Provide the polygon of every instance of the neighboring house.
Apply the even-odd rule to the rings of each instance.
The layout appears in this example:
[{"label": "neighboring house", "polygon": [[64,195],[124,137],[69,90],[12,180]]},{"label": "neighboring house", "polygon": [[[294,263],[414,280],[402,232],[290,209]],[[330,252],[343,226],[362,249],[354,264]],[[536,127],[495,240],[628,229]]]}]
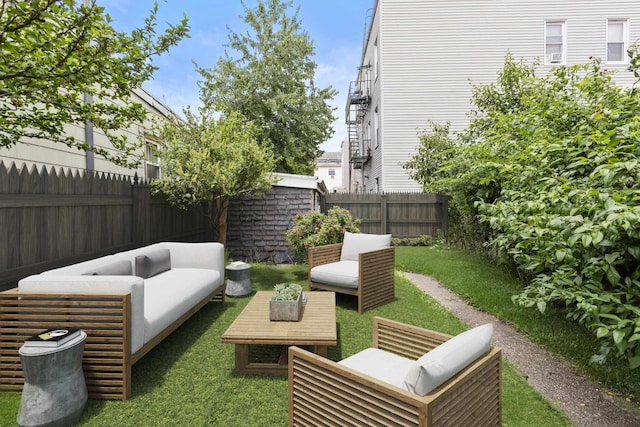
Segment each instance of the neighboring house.
[{"label": "neighboring house", "polygon": [[[140,178],[149,179],[160,177],[159,159],[155,156],[155,150],[158,145],[158,140],[153,131],[153,121],[157,119],[179,118],[172,110],[143,89],[135,89],[132,94],[133,100],[140,103],[148,112],[146,123],[137,123],[122,131],[132,141],[142,141],[144,145],[143,162],[135,169],[130,169],[118,166],[100,156],[69,147],[63,144],[34,139],[24,139],[14,146],[0,148],[0,158],[8,167],[13,161],[19,169],[24,165],[30,168],[34,165],[40,170],[43,166],[49,169],[53,167],[74,170],[83,170],[132,176],[136,173]],[[66,126],[66,133],[73,136],[78,140],[91,143],[96,146],[107,148],[113,148],[107,138],[99,129],[89,125],[70,124]]]},{"label": "neighboring house", "polygon": [[536,59],[540,60],[539,74],[543,74],[555,66],[587,63],[591,56],[601,58],[604,68],[617,71],[614,79],[618,84],[629,85],[636,81],[628,69],[627,48],[640,39],[640,2],[636,0],[603,1],[551,0],[428,0],[376,0],[356,81],[351,83],[346,109],[350,170],[358,182],[355,192],[421,191],[419,184],[411,179],[403,166],[416,152],[419,141],[417,135],[419,129],[428,129],[428,121],[440,123],[450,122],[452,131],[460,131],[467,127],[473,83],[496,82],[497,73],[503,68],[506,53],[510,51],[516,60],[523,58],[530,64]]},{"label": "neighboring house", "polygon": [[329,192],[339,192],[343,190],[342,154],[342,152],[325,152],[322,156],[316,160],[314,174],[319,180],[324,181]]}]

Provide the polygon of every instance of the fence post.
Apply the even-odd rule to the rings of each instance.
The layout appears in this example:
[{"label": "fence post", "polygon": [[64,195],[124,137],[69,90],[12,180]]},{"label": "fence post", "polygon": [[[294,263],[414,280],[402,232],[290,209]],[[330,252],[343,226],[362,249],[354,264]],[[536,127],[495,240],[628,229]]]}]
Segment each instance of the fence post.
[{"label": "fence post", "polygon": [[381,194],[380,203],[381,203],[380,207],[381,211],[381,234],[388,234],[387,231],[387,219],[388,215],[387,208],[387,198],[385,194]]},{"label": "fence post", "polygon": [[151,237],[150,238],[151,232],[150,228],[151,224],[150,217],[151,207],[150,186],[145,184],[138,184],[137,174],[132,187],[132,200],[133,204],[132,213],[132,238],[134,247],[141,247],[150,243]]},{"label": "fence post", "polygon": [[440,220],[443,237],[447,238],[448,222],[448,196],[444,194],[438,194],[438,198],[441,205],[440,216]]}]

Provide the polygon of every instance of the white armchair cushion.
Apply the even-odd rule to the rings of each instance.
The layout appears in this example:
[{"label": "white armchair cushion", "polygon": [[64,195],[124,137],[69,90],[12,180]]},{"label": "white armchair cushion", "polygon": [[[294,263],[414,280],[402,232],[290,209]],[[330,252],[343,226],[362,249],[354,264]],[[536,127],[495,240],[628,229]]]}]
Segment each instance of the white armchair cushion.
[{"label": "white armchair cushion", "polygon": [[403,383],[407,372],[415,365],[415,361],[377,348],[368,348],[338,362],[340,364],[348,367],[387,383],[398,387],[405,388]]},{"label": "white armchair cushion", "polygon": [[441,344],[418,359],[407,373],[404,382],[404,388],[419,395],[424,396],[448,380],[481,356],[490,350],[493,328],[493,324],[486,324],[466,331]]},{"label": "white armchair cushion", "polygon": [[359,284],[359,279],[358,274],[359,270],[357,261],[341,261],[337,262],[331,263],[316,266],[311,269],[310,274],[311,281],[324,284],[349,288],[357,289]]},{"label": "white armchair cushion", "polygon": [[345,232],[343,242],[340,261],[358,261],[358,254],[361,253],[385,248],[391,246],[391,234],[382,235],[374,234],[357,233]]}]

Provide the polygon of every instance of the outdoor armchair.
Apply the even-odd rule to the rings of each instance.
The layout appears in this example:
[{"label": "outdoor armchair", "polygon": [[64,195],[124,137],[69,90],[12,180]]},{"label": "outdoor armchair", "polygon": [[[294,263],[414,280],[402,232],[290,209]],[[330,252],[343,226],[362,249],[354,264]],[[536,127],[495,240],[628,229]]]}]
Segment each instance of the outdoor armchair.
[{"label": "outdoor armchair", "polygon": [[394,249],[391,245],[391,235],[382,235],[346,232],[342,243],[308,248],[309,284],[309,290],[325,290],[357,296],[357,307],[360,314],[367,310],[391,301],[395,298],[394,267]]},{"label": "outdoor armchair", "polygon": [[373,323],[373,347],[362,351],[339,362],[334,361],[294,346],[289,348],[288,368],[289,400],[289,426],[457,426],[501,426],[501,350],[490,346],[492,325],[487,324],[454,337],[398,322],[376,317]]}]

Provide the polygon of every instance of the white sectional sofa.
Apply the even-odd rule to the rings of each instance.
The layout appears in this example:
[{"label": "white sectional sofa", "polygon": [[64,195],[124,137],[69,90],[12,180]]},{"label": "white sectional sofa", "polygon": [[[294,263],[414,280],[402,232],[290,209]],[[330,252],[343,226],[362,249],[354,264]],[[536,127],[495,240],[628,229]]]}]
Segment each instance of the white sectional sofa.
[{"label": "white sectional sofa", "polygon": [[[0,343],[3,352],[14,350],[17,357],[19,347],[28,336],[54,324],[81,327],[88,334],[83,363],[90,397],[128,399],[131,391],[131,366],[213,298],[224,301],[224,246],[219,243],[191,243],[163,242],[51,270],[19,280],[18,288],[0,293],[0,312],[2,321],[8,323],[0,328]],[[16,372],[11,369],[9,363],[0,363],[0,386],[21,384]]]}]

